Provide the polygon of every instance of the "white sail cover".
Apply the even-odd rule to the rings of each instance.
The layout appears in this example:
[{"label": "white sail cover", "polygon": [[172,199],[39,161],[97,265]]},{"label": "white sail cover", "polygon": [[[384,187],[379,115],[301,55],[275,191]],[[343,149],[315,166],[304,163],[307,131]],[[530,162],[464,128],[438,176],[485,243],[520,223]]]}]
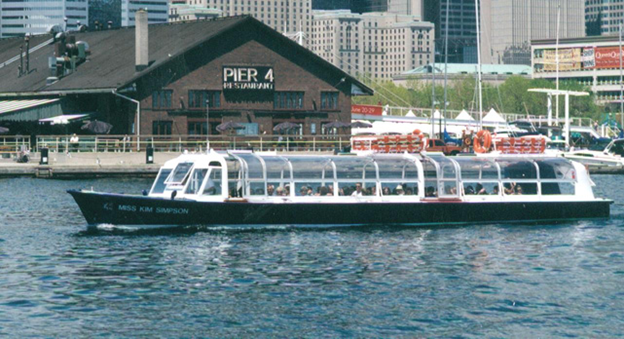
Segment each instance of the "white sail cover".
[{"label": "white sail cover", "polygon": [[492,108],[484,118],[483,116],[483,121],[494,122],[506,122],[504,118],[503,118]]},{"label": "white sail cover", "polygon": [[476,120],[465,110],[462,110],[459,115],[454,119],[459,120],[468,120],[472,121]]}]

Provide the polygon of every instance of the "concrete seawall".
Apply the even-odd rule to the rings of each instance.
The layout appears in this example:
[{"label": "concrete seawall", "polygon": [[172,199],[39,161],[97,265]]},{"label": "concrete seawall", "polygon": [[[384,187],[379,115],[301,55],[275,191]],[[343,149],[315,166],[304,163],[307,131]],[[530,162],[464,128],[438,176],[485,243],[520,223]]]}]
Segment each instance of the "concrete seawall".
[{"label": "concrete seawall", "polygon": [[11,159],[0,159],[0,177],[31,177],[65,179],[93,177],[138,176],[154,177],[165,162],[180,155],[180,153],[154,153],[154,164],[146,164],[146,156],[144,152],[129,152],[125,153],[49,153],[49,165],[39,165],[40,154],[31,154],[29,163],[18,163]]}]

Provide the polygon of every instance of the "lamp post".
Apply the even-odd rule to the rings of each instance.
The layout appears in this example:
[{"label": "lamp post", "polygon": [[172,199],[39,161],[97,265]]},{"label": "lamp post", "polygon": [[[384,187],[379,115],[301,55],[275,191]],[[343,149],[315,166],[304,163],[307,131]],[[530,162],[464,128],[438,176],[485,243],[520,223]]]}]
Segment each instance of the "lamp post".
[{"label": "lamp post", "polygon": [[207,126],[206,133],[207,149],[207,153],[211,152],[210,151],[209,134],[210,129],[209,126],[209,99],[206,99],[205,104],[206,102],[206,119],[207,117],[206,124],[206,128]]}]

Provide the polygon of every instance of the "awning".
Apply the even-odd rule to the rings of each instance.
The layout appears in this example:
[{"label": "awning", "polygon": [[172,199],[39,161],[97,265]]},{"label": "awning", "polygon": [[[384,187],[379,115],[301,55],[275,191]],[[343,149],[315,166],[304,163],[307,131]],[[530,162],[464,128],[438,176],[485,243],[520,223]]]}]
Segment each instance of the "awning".
[{"label": "awning", "polygon": [[4,100],[0,101],[0,120],[23,121],[36,121],[43,118],[51,117],[61,115],[63,114],[60,99],[55,98],[53,99],[42,99],[20,100]]},{"label": "awning", "polygon": [[51,125],[66,124],[71,123],[69,122],[77,121],[89,116],[89,114],[74,114],[72,115],[61,115],[49,118],[39,119],[40,124],[41,123],[50,123]]}]

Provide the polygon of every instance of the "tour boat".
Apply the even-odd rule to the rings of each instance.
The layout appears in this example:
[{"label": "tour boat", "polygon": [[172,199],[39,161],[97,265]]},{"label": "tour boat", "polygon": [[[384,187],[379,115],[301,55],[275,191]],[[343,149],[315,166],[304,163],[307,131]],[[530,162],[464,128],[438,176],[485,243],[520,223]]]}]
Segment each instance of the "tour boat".
[{"label": "tour boat", "polygon": [[291,155],[237,151],[211,152],[201,154],[184,154],[163,164],[149,192],[139,195],[115,194],[81,190],[70,190],[90,227],[101,225],[117,225],[138,228],[172,227],[190,225],[263,227],[271,225],[301,226],[306,228],[366,225],[429,225],[470,224],[575,220],[590,218],[609,218],[611,201],[594,197],[591,181],[585,166],[565,158],[540,155],[499,155],[489,154],[449,157],[434,153],[408,154],[314,155]]}]

